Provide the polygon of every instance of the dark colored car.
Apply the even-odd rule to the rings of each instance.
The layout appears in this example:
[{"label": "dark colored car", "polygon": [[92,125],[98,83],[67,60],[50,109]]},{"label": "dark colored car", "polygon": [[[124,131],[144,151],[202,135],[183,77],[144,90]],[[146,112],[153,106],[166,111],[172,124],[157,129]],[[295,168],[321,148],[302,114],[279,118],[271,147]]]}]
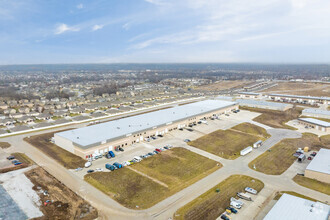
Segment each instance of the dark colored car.
[{"label": "dark colored car", "polygon": [[111,157],[115,157],[115,155],[113,151],[109,151],[109,153]]},{"label": "dark colored car", "polygon": [[221,219],[228,220],[230,220],[227,216],[223,214],[222,216],[221,214]]},{"label": "dark colored car", "polygon": [[158,137],[163,137],[163,135],[159,134]]},{"label": "dark colored car", "polygon": [[14,165],[18,165],[23,164],[21,162],[18,162],[14,163]]},{"label": "dark colored car", "polygon": [[11,160],[15,159],[15,156],[11,156],[13,155],[7,157],[8,160]]},{"label": "dark colored car", "polygon": [[108,154],[106,154],[106,158],[109,159],[111,158],[111,156],[108,152]]},{"label": "dark colored car", "polygon": [[166,146],[164,146],[164,149],[168,150],[169,148]]},{"label": "dark colored car", "polygon": [[12,164],[18,163],[20,161],[18,160],[12,160]]},{"label": "dark colored car", "polygon": [[231,207],[226,208],[229,209],[232,213],[236,214],[238,212],[235,208]]},{"label": "dark colored car", "polygon": [[91,169],[92,170],[88,170],[87,173],[93,173],[95,171]]},{"label": "dark colored car", "polygon": [[152,151],[156,154],[159,154],[159,152],[155,150],[156,151]]},{"label": "dark colored car", "polygon": [[155,155],[153,153],[149,152],[148,155],[153,156],[151,155]]},{"label": "dark colored car", "polygon": [[121,147],[119,147],[119,151],[123,151],[122,152],[125,150]]},{"label": "dark colored car", "polygon": [[179,128],[180,131],[183,131],[183,128]]}]

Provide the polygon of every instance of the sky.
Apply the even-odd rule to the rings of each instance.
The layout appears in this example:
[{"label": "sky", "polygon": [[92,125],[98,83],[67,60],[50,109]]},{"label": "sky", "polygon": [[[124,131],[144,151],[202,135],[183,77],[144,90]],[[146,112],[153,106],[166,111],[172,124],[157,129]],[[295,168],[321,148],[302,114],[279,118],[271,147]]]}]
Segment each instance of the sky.
[{"label": "sky", "polygon": [[15,64],[87,63],[173,63],[216,62],[223,63],[234,62],[283,63],[330,63],[330,0],[168,0],[11,0],[0,0],[0,65]]}]

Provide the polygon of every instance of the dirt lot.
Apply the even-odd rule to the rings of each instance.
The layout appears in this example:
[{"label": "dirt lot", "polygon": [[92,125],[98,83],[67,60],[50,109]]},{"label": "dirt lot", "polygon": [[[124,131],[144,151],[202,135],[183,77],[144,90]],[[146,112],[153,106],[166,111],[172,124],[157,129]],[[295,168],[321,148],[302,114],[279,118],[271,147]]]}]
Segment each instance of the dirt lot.
[{"label": "dirt lot", "polygon": [[[219,130],[203,136],[202,137],[188,143],[188,144],[192,146],[200,149],[227,159],[235,159],[240,156],[240,151],[245,148],[251,145],[260,139],[259,134],[258,136],[250,134],[235,130]],[[236,128],[245,130],[242,127],[249,127],[243,125]],[[252,129],[254,133],[256,130]]]},{"label": "dirt lot", "polygon": [[7,142],[0,142],[0,148],[5,149],[5,148],[9,148],[11,145]]},{"label": "dirt lot", "polygon": [[325,194],[330,195],[330,184],[318,181],[314,179],[313,179],[298,175],[296,175],[293,179],[296,183],[302,186],[318,191]]},{"label": "dirt lot", "polygon": [[261,91],[264,93],[276,93],[283,94],[300,95],[321,96],[329,96],[330,92],[330,84],[314,83],[293,82],[279,82],[277,86]]},{"label": "dirt lot", "polygon": [[[95,209],[88,203],[56,179],[43,169],[39,167],[26,172],[25,174],[31,181],[34,185],[33,189],[38,193],[42,202],[40,209],[43,212],[44,216],[38,219],[76,219],[84,219],[84,220],[97,218],[98,214],[97,210]],[[45,205],[43,204],[49,199],[52,203]],[[48,195],[44,195],[44,190],[48,190]]]},{"label": "dirt lot", "polygon": [[291,120],[296,119],[298,118],[302,111],[302,108],[297,108],[295,107],[291,109],[284,111],[271,110],[247,107],[239,107],[242,109],[261,113],[263,114],[253,119],[254,121],[276,128],[284,128],[296,130],[296,129],[292,127],[285,124],[287,122]]},{"label": "dirt lot", "polygon": [[196,90],[209,91],[218,91],[235,88],[239,88],[249,84],[252,81],[242,81],[239,80],[235,81],[221,81],[213,83],[208,85],[204,85],[196,88]]},{"label": "dirt lot", "polygon": [[39,135],[32,136],[29,138],[24,138],[24,140],[40,150],[46,154],[54,159],[62,165],[68,169],[74,169],[78,167],[83,167],[86,161],[80,157],[73,154],[61,148],[54,144],[49,141],[54,135],[54,132],[50,132],[52,133],[47,133]]},{"label": "dirt lot", "polygon": [[[210,219],[215,219],[220,216],[220,214],[224,212],[226,207],[230,206],[230,198],[235,197],[237,192],[242,192],[245,187],[250,187],[255,189],[259,192],[263,189],[264,185],[260,180],[255,179],[248,176],[240,175],[233,175],[228,178],[217,185],[191,202],[180,208],[174,215],[174,219],[185,219],[189,220]],[[221,192],[215,192],[218,188]]]},{"label": "dirt lot", "polygon": [[285,139],[280,142],[272,147],[267,151],[249,163],[249,166],[252,170],[255,164],[256,169],[255,170],[266,174],[275,175],[279,175],[286,171],[293,163],[297,158],[293,156],[297,149],[307,147],[312,150],[318,150],[322,147],[327,147],[321,143],[318,136],[310,133],[304,133],[302,137],[300,138],[289,139]]},{"label": "dirt lot", "polygon": [[31,165],[35,163],[29,158],[29,157],[22,153],[12,153],[11,155],[15,156],[15,159],[18,160],[23,163],[20,165],[13,165],[13,164],[9,167],[8,167],[1,169],[0,168],[0,173],[4,173],[20,169],[30,166]]},{"label": "dirt lot", "polygon": [[329,146],[326,148],[330,148],[330,135],[324,135],[320,137],[320,139],[321,143],[325,146]]},{"label": "dirt lot", "polygon": [[133,209],[145,209],[150,207],[206,176],[213,172],[221,167],[221,165],[214,161],[189,151],[183,148],[174,148],[148,158],[140,162],[113,172],[94,173],[85,175],[85,180],[111,197],[126,207]]}]

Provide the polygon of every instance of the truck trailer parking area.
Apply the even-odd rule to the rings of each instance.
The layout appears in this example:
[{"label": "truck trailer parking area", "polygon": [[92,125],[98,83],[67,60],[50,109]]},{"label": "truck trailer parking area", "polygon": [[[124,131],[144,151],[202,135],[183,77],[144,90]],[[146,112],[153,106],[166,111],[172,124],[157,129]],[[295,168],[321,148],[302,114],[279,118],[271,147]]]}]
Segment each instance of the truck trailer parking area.
[{"label": "truck trailer parking area", "polygon": [[146,209],[188,186],[213,172],[221,167],[219,163],[194,153],[182,148],[174,148],[165,151],[145,159],[139,163],[110,172],[98,172],[85,175],[85,180],[108,195],[115,200],[128,208],[137,209]]},{"label": "truck trailer parking area", "polygon": [[[243,192],[246,187],[251,187],[259,192],[263,189],[264,185],[260,180],[255,179],[248,176],[240,175],[232,175],[208,191],[189,203],[177,210],[174,215],[174,219],[185,219],[189,220],[206,219],[215,219],[221,215],[230,205],[230,201],[231,197],[235,197],[237,192]],[[244,204],[241,209],[236,209],[239,212],[231,214],[231,216],[234,220],[235,216],[240,214],[240,210],[247,209],[250,202],[240,199]],[[258,195],[254,195],[250,197],[255,197]]]}]

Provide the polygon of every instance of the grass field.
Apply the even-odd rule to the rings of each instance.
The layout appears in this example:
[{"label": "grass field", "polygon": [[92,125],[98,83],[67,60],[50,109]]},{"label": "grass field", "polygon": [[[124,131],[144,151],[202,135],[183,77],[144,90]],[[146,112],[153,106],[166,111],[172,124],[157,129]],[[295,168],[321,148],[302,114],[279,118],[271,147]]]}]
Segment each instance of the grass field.
[{"label": "grass field", "polygon": [[239,131],[253,135],[258,136],[263,139],[266,139],[270,137],[271,135],[267,133],[266,129],[263,128],[253,124],[249,123],[244,123],[237,125],[232,128],[231,129]]},{"label": "grass field", "polygon": [[302,111],[302,108],[299,108],[295,107],[291,109],[285,111],[281,111],[264,109],[247,107],[239,107],[242,109],[260,113],[262,113],[261,115],[253,119],[254,121],[276,128],[285,128],[289,129],[296,130],[296,128],[286,125],[285,123],[291,120],[296,119],[298,118]]},{"label": "grass field", "polygon": [[330,184],[318,181],[314,179],[313,179],[298,175],[296,175],[293,179],[296,183],[302,186],[318,191],[325,194],[330,195]]},{"label": "grass field", "polygon": [[[192,146],[200,149],[227,159],[235,159],[240,156],[240,151],[245,148],[251,145],[262,138],[258,136],[233,130],[218,130],[213,132],[188,143],[188,144]],[[239,126],[239,129],[241,129],[246,126]]]},{"label": "grass field", "polygon": [[[179,191],[220,168],[221,166],[217,166],[217,162],[201,156],[183,148],[173,148],[173,149],[160,153],[162,154],[155,155],[140,162],[132,165],[128,169],[127,167],[113,172],[86,174],[85,180],[124,206],[133,209],[145,209],[150,207]],[[144,176],[132,170],[133,169],[146,175]],[[162,185],[154,180],[164,183]]]},{"label": "grass field", "polygon": [[7,142],[0,142],[0,148],[5,149],[5,148],[9,148],[11,145]]},{"label": "grass field", "polygon": [[[205,220],[212,219],[216,219],[230,204],[230,198],[235,197],[237,192],[243,191],[246,186],[256,189],[259,192],[264,186],[263,182],[248,176],[240,175],[232,175],[208,191],[189,203],[177,210],[174,215],[174,219],[181,220],[198,220],[202,219]],[[215,192],[218,188],[221,192]]]},{"label": "grass field", "polygon": [[321,143],[325,146],[327,146],[327,148],[330,148],[330,135],[324,135],[319,138]]},{"label": "grass field", "polygon": [[32,136],[29,138],[24,138],[24,140],[54,159],[62,165],[68,169],[73,169],[79,167],[83,167],[86,161],[80,157],[71,153],[71,152],[65,150],[50,142],[49,140],[53,137],[54,133],[55,132],[49,132],[51,133],[47,133],[39,135]]},{"label": "grass field", "polygon": [[255,164],[256,169],[255,170],[266,174],[275,175],[280,175],[290,167],[297,158],[293,156],[293,155],[299,147],[301,148],[308,147],[312,150],[318,150],[322,147],[326,147],[320,141],[317,135],[309,133],[304,133],[302,137],[300,138],[285,139],[273,146],[270,150],[265,152],[251,162],[248,165],[252,170]]},{"label": "grass field", "polygon": [[278,85],[268,89],[261,91],[264,93],[277,93],[284,94],[299,95],[320,96],[329,96],[330,90],[330,86],[329,84],[315,83],[295,82],[279,82]]},{"label": "grass field", "polygon": [[233,81],[227,80],[225,81],[220,81],[210,84],[197,87],[196,90],[209,91],[218,91],[235,88],[239,88],[244,86],[247,85],[253,81],[243,81],[239,80]]},{"label": "grass field", "polygon": [[309,200],[317,202],[315,201],[319,201],[315,199],[301,194],[291,191],[281,191],[279,192],[278,192],[274,198],[274,200],[279,200],[284,193],[292,195],[298,197]]}]

